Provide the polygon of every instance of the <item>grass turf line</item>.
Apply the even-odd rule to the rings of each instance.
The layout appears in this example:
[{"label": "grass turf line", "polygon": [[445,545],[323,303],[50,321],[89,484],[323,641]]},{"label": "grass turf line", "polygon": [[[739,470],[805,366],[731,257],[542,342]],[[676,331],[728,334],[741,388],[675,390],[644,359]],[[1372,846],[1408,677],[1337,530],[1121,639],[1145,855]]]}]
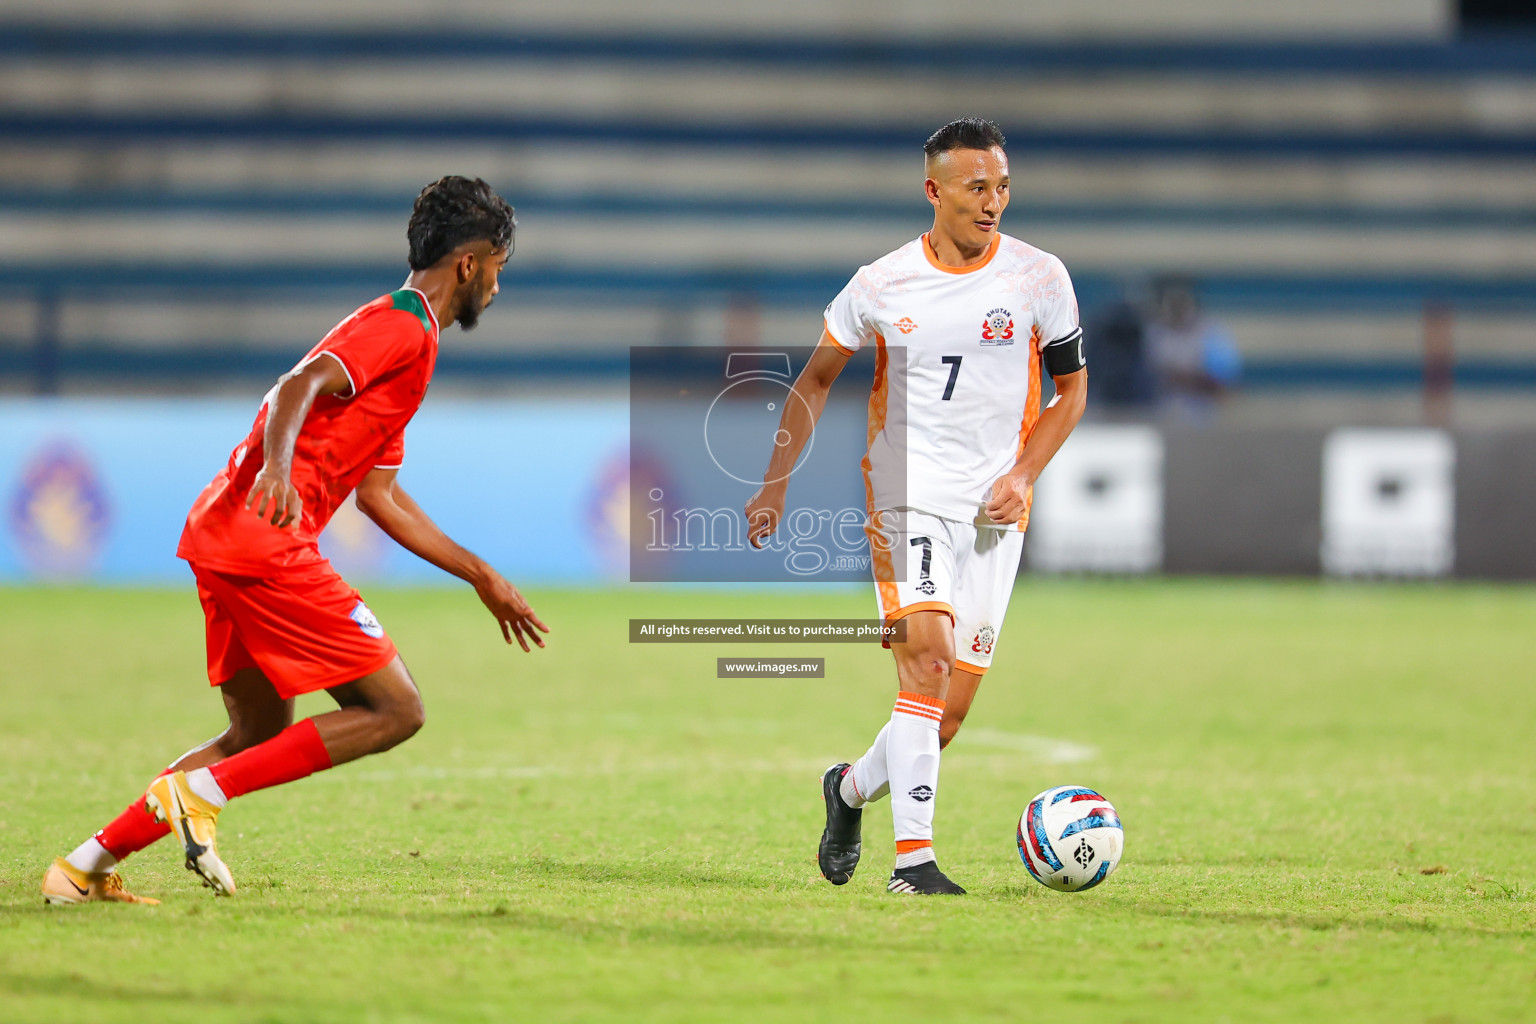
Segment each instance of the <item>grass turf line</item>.
[{"label": "grass turf line", "polygon": [[[629,616],[865,617],[871,602],[860,593],[535,592],[529,596],[555,631],[546,652],[509,651],[469,591],[369,592],[426,696],[428,727],[401,749],[234,803],[221,822],[221,849],[243,890],[234,900],[213,900],[161,844],[124,866],[133,888],[165,899],[163,907],[44,908],[35,888],[44,865],[108,820],[162,763],[221,728],[218,696],[202,684],[201,619],[192,592],[1,589],[0,1021],[433,1021],[1013,1019],[1074,1011],[1105,1021],[1493,1021],[1536,1019],[1536,857],[1529,659],[1536,595],[1530,588],[1333,586],[1312,583],[1031,581],[1021,587],[970,722],[944,760],[938,827],[940,863],[973,894],[954,901],[888,897],[890,823],[884,804],[866,816],[866,857],[851,885],[834,889],[817,876],[818,773],[831,760],[857,757],[887,714],[894,687],[889,655],[872,645],[633,645],[625,643]],[[1035,792],[1063,782],[1096,785],[1115,802],[1127,826],[1127,859],[1105,885],[1083,895],[1051,893],[1029,879],[1012,848],[1014,819]],[[716,656],[826,656],[826,680],[716,680]],[[325,709],[324,698],[304,698],[300,714]]]}]

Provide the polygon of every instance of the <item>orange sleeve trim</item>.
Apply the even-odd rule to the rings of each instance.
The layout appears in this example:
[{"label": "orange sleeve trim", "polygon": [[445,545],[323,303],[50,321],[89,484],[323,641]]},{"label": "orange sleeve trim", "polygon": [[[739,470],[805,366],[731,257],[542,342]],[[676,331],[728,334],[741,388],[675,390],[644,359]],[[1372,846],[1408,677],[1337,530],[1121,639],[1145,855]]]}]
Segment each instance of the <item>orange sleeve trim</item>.
[{"label": "orange sleeve trim", "polygon": [[887,623],[896,621],[917,612],[928,611],[941,611],[948,615],[953,623],[955,616],[952,606],[948,602],[919,602],[899,608],[886,614],[885,618]]},{"label": "orange sleeve trim", "polygon": [[946,706],[946,702],[940,698],[932,697],[908,691],[899,691],[898,699],[937,708],[941,710]]},{"label": "orange sleeve trim", "polygon": [[845,355],[852,356],[857,351],[843,344],[832,334],[824,321],[824,330],[818,345],[825,345],[829,343]]},{"label": "orange sleeve trim", "polygon": [[983,675],[988,671],[988,667],[974,665],[957,659],[954,664],[955,668],[978,675]]}]

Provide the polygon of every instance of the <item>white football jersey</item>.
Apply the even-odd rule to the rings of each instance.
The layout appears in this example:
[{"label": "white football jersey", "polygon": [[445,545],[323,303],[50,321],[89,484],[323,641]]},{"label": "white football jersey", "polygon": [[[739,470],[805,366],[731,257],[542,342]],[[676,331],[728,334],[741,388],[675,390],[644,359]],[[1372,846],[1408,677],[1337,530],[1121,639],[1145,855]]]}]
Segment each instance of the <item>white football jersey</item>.
[{"label": "white football jersey", "polygon": [[863,464],[869,509],[909,508],[957,521],[1023,531],[1029,511],[1012,527],[997,527],[983,513],[994,483],[1014,466],[1040,415],[1041,351],[1049,345],[1076,342],[1081,336],[1076,298],[1066,268],[1056,256],[1000,233],[981,262],[961,269],[940,264],[925,235],[861,269],[826,309],[826,333],[822,340],[850,354],[871,343],[878,345],[875,379],[869,406],[869,449]]}]

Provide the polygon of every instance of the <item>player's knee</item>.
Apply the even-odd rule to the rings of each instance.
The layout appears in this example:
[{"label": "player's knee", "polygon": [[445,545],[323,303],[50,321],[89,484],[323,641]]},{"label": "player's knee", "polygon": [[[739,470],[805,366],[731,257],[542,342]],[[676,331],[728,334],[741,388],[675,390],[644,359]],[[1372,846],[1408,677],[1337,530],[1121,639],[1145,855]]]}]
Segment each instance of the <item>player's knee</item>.
[{"label": "player's knee", "polygon": [[942,693],[953,669],[953,653],[946,648],[937,645],[920,647],[916,650],[908,651],[906,660],[909,672],[925,692]]},{"label": "player's knee", "polygon": [[406,738],[413,736],[425,725],[425,713],[423,705],[419,699],[413,703],[404,716],[403,728]]},{"label": "player's knee", "polygon": [[418,696],[412,699],[403,701],[391,709],[387,725],[387,742],[390,747],[401,743],[415,735],[423,727],[425,719],[424,707]]}]

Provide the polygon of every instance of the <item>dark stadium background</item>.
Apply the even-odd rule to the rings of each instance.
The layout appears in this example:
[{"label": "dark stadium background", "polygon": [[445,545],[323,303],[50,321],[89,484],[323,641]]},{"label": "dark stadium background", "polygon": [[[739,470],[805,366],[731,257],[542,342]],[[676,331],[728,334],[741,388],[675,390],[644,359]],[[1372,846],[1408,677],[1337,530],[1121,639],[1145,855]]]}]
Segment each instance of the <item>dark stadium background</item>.
[{"label": "dark stadium background", "polygon": [[[978,26],[955,24],[940,5],[463,2],[423,9],[402,3],[232,5],[166,0],[132,17],[104,0],[12,3],[0,8],[0,490],[6,509],[0,579],[179,581],[171,549],[183,508],[240,434],[269,382],[347,311],[403,278],[403,222],[416,188],[446,171],[484,175],[519,208],[519,244],[502,296],[477,333],[446,335],[433,394],[413,433],[405,480],[463,536],[523,579],[584,584],[623,578],[626,376],[631,345],[757,348],[814,342],[823,306],[855,269],[926,226],[916,151],[933,126],[965,113],[994,117],[1009,134],[1016,195],[1004,228],[1060,255],[1074,274],[1087,327],[1096,393],[1087,425],[1042,486],[1040,519],[1027,561],[1046,571],[1536,576],[1524,511],[1536,497],[1536,57],[1526,4],[1384,0],[1369,3],[997,5]],[[1173,394],[1135,354],[1137,327],[1172,290],[1193,295],[1228,342],[1221,395]],[[327,541],[339,563],[364,578],[430,579],[351,514]],[[547,453],[487,466],[476,458],[531,438]],[[476,512],[453,491],[468,472],[498,515]]]}]

